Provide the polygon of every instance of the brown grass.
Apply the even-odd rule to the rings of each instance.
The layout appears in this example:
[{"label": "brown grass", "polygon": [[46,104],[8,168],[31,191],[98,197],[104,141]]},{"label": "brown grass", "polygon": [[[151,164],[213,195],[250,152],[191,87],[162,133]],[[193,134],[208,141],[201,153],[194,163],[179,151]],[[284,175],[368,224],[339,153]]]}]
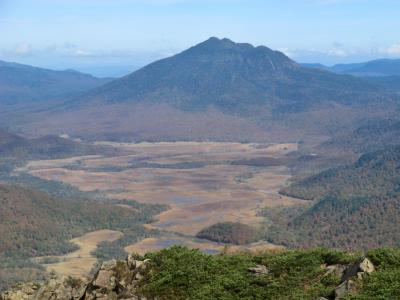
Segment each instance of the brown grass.
[{"label": "brown grass", "polygon": [[105,230],[99,230],[88,233],[80,237],[71,240],[71,242],[79,246],[79,249],[73,252],[63,256],[53,257],[58,259],[59,262],[51,264],[45,265],[46,269],[48,272],[52,271],[61,276],[83,277],[87,276],[98,260],[91,254],[97,247],[100,242],[107,241],[111,242],[121,238],[123,234],[119,231]]},{"label": "brown grass", "polygon": [[[77,161],[77,159],[30,162],[25,168],[20,170],[45,179],[56,180],[71,184],[85,191],[100,190],[110,197],[121,199],[133,199],[143,203],[155,203],[168,204],[171,209],[160,214],[156,222],[146,226],[171,232],[175,232],[193,236],[202,229],[219,222],[237,222],[257,226],[264,220],[256,215],[261,208],[298,204],[299,200],[279,195],[278,191],[291,177],[289,171],[284,165],[286,153],[297,150],[297,144],[257,144],[200,142],[177,142],[168,143],[111,144],[126,153],[122,156],[106,157],[95,156],[79,158],[80,169],[66,169],[68,165]],[[281,166],[266,166],[259,167],[229,163],[233,161],[243,161],[261,158],[272,158],[282,162]],[[192,168],[171,168],[141,167],[131,168],[127,166],[145,162],[149,164],[173,165],[179,163],[203,163],[202,167]],[[122,167],[123,170],[113,171],[104,171],[104,167]]]}]

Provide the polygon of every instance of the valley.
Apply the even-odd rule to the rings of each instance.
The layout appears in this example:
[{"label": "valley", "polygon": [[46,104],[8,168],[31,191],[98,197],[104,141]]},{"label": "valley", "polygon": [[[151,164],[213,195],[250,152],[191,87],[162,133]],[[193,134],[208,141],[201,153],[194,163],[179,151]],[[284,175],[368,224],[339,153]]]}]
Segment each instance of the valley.
[{"label": "valley", "polygon": [[[263,209],[301,205],[309,202],[281,195],[277,192],[287,184],[291,176],[287,165],[287,155],[297,150],[297,143],[275,144],[204,142],[146,143],[115,143],[103,142],[98,144],[112,146],[118,149],[119,155],[97,155],[81,156],[65,159],[43,160],[29,161],[26,165],[15,170],[15,174],[27,174],[47,180],[54,180],[69,184],[85,192],[100,192],[110,199],[119,200],[119,207],[132,200],[145,204],[160,204],[167,205],[168,209],[155,216],[154,222],[144,225],[147,229],[161,232],[160,237],[150,237],[136,243],[125,245],[125,251],[143,253],[176,244],[201,249],[208,253],[216,253],[225,249],[223,244],[194,238],[202,229],[218,223],[232,222],[249,225],[255,228],[262,228],[266,219],[258,214]],[[57,272],[67,275],[73,272],[82,275],[82,268],[77,271],[71,265],[90,265],[94,259],[88,254],[96,248],[95,244],[91,243],[75,253],[67,254],[63,261],[54,265],[46,265],[47,269],[53,269]],[[231,251],[249,249],[259,250],[281,248],[277,246],[263,241],[253,244],[229,247]],[[85,251],[84,255],[76,255],[81,251]],[[85,236],[79,239],[86,241]],[[91,269],[82,267],[87,271]]]}]

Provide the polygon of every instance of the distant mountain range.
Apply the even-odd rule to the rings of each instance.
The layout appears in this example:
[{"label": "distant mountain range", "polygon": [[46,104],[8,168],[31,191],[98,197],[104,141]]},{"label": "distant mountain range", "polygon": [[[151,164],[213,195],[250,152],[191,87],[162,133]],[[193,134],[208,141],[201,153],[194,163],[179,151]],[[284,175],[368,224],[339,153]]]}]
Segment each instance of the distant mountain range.
[{"label": "distant mountain range", "polygon": [[397,98],[380,86],[352,76],[342,75],[302,66],[290,59],[282,53],[263,46],[255,47],[249,44],[239,44],[227,39],[212,38],[172,57],[157,61],[127,76],[112,81],[67,101],[61,106],[31,114],[35,120],[25,124],[11,124],[29,135],[37,135],[66,133],[92,139],[141,140],[213,140],[256,141],[302,140],[322,136],[348,128],[359,122],[361,118],[391,114],[397,105]]},{"label": "distant mountain range", "polygon": [[400,59],[378,59],[380,60],[375,60],[361,63],[339,64],[332,66],[331,67],[316,63],[314,64],[302,64],[303,66],[311,68],[327,70],[335,73],[346,74],[363,77],[371,77],[394,76],[400,76]]},{"label": "distant mountain range", "polygon": [[64,100],[69,97],[75,96],[83,92],[109,82],[109,78],[102,79],[98,78],[72,70],[61,71],[57,71],[40,68],[14,63],[0,61],[0,104],[14,104],[22,102],[42,101],[51,100]]}]

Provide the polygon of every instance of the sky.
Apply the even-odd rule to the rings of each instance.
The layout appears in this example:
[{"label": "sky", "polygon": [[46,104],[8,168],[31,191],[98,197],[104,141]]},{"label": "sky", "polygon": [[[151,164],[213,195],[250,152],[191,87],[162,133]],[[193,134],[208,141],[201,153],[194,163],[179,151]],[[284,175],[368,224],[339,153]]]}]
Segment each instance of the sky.
[{"label": "sky", "polygon": [[246,42],[256,45],[264,45],[283,52],[298,62],[317,62],[329,65],[340,63],[358,62],[380,58],[400,58],[400,0],[395,0],[0,0],[0,60],[12,61],[55,69],[75,69],[101,76],[120,76],[155,60],[175,54],[212,36],[229,38],[237,42]]}]

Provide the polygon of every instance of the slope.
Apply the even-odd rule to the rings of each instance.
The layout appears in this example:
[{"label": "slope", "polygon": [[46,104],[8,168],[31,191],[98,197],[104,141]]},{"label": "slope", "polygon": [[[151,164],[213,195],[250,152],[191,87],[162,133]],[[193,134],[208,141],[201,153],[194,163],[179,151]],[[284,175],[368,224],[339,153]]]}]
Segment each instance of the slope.
[{"label": "slope", "polygon": [[56,71],[8,62],[0,61],[0,104],[11,104],[37,102],[49,100],[63,100],[67,97],[75,96],[90,89],[97,87],[111,80],[109,79],[100,79],[87,74],[80,73],[72,70],[60,71]]},{"label": "slope", "polygon": [[[397,106],[397,98],[378,87],[357,78],[304,67],[294,62],[282,53],[263,46],[255,47],[249,44],[235,43],[227,39],[210,38],[210,39],[176,55],[153,63],[127,76],[104,85],[66,103],[32,125],[35,130],[39,129],[42,133],[58,133],[63,130],[76,135],[87,137],[107,137],[112,136],[123,139],[146,140],[206,139],[223,140],[269,140],[284,139],[296,140],[318,135],[325,135],[352,125],[368,115],[379,115],[394,112],[393,107]],[[34,134],[34,130],[24,127],[25,131]]]},{"label": "slope", "polygon": [[[280,232],[275,242],[280,239],[285,243],[292,246],[310,247],[315,246],[323,246],[345,248],[363,248],[384,246],[399,247],[400,234],[397,229],[400,224],[400,147],[396,146],[363,155],[354,165],[332,169],[313,176],[282,190],[283,194],[310,199],[318,201],[315,205],[305,212],[289,221],[286,231]],[[281,230],[275,227],[270,235],[277,237],[274,235]]]}]

